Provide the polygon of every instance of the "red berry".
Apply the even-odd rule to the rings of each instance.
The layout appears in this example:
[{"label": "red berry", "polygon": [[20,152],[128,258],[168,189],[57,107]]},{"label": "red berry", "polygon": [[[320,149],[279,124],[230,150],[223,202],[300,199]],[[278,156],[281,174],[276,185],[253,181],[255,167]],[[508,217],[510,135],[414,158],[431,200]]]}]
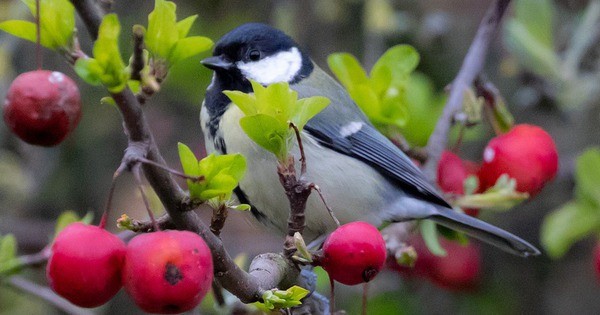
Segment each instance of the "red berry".
[{"label": "red berry", "polygon": [[321,262],[322,267],[326,270],[331,278],[341,283],[348,285],[353,285],[369,281],[373,279],[383,267],[386,257],[386,248],[385,243],[379,231],[373,226],[365,222],[353,222],[341,226],[337,229],[328,237],[323,246],[323,258]]},{"label": "red berry", "polygon": [[482,187],[487,188],[493,186],[498,178],[504,173],[517,180],[517,190],[521,192],[527,192],[533,195],[537,194],[547,182],[555,177],[558,167],[558,153],[554,142],[550,135],[538,126],[521,124],[514,127],[510,132],[492,139],[485,148],[483,157],[484,161],[480,171],[479,176]]},{"label": "red berry", "polygon": [[444,151],[441,156],[439,161],[437,174],[438,184],[444,192],[460,195],[464,195],[464,180],[470,175],[468,171],[459,156],[449,151]]},{"label": "red berry", "polygon": [[81,116],[81,103],[79,91],[76,85],[68,76],[56,71],[37,70],[21,74],[13,82],[9,88],[4,105],[4,119],[9,128],[19,137],[27,143],[44,146],[54,146],[63,141],[66,137],[77,125]]},{"label": "red berry", "polygon": [[481,257],[479,247],[472,242],[465,246],[459,244],[440,237],[440,243],[447,253],[445,257],[437,256],[431,253],[420,236],[415,236],[409,240],[409,244],[414,247],[418,255],[413,268],[397,265],[397,263],[391,267],[406,276],[416,276],[428,279],[435,284],[443,288],[454,291],[466,291],[474,289],[478,286],[480,280],[481,270]]},{"label": "red berry", "polygon": [[481,272],[481,257],[479,248],[475,243],[471,242],[466,246],[444,239],[440,239],[442,245],[447,252],[447,256],[443,257],[435,256],[434,261],[434,266],[429,275],[430,279],[439,286],[454,291],[466,291],[474,289],[478,286]]},{"label": "red berry", "polygon": [[173,314],[185,312],[197,306],[211,287],[213,276],[213,265],[212,258],[209,248],[201,237],[189,231],[163,231],[139,235],[132,239],[128,245],[122,277],[126,291],[140,308],[145,311],[151,313]]},{"label": "red berry", "polygon": [[[464,195],[464,182],[466,178],[472,175],[476,175],[479,168],[479,165],[471,161],[463,160],[455,154],[449,151],[444,151],[439,161],[437,175],[439,187],[446,193],[460,195]],[[477,216],[479,211],[478,209],[470,209],[463,209],[468,215]]]},{"label": "red berry", "polygon": [[117,293],[122,286],[120,276],[126,249],[124,242],[116,236],[99,227],[77,222],[69,225],[58,235],[52,246],[52,253],[47,266],[47,277],[54,291],[74,304],[83,307],[96,307],[106,303]]}]

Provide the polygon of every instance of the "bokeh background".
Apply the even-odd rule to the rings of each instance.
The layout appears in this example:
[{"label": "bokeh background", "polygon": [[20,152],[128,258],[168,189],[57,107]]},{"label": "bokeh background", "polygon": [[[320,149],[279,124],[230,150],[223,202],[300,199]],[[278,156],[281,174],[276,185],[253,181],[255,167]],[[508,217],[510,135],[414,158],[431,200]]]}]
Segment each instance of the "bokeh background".
[{"label": "bokeh background", "polygon": [[[353,53],[368,70],[388,47],[401,43],[412,44],[422,56],[418,69],[435,95],[441,94],[456,74],[483,15],[491,1],[471,0],[442,1],[388,0],[218,0],[202,1],[176,0],[180,17],[196,14],[200,15],[190,34],[207,36],[215,40],[243,22],[260,21],[279,27],[295,38],[325,70],[328,54],[343,51]],[[546,215],[573,198],[575,158],[587,148],[600,145],[600,48],[598,34],[600,1],[567,0],[547,1],[534,0],[511,5],[507,19],[516,19],[515,7],[528,9],[534,22],[540,5],[551,13],[552,50],[562,61],[577,41],[593,37],[576,63],[561,62],[550,75],[543,68],[527,61],[528,53],[541,47],[512,45],[515,34],[503,28],[491,47],[484,75],[499,88],[517,122],[540,125],[554,137],[560,154],[560,174],[537,197],[503,213],[482,213],[483,218],[539,245],[540,227]],[[99,101],[106,94],[101,88],[85,85],[57,54],[44,50],[44,68],[62,71],[78,81],[84,104],[83,118],[75,132],[61,145],[48,149],[25,144],[14,136],[0,122],[0,234],[14,233],[17,238],[20,253],[33,253],[44,247],[52,235],[56,217],[67,209],[83,214],[91,210],[98,219],[105,203],[112,175],[119,163],[126,145],[118,110]],[[476,289],[465,291],[443,289],[423,279],[406,279],[390,269],[370,286],[370,314],[600,314],[600,281],[594,271],[592,252],[597,239],[591,236],[575,244],[564,257],[554,260],[545,255],[531,259],[521,259],[487,246],[481,246],[482,264],[481,283]],[[200,65],[200,57],[194,57],[174,67],[160,92],[144,107],[157,141],[170,166],[179,169],[176,142],[187,143],[201,156],[203,139],[198,118],[202,99],[212,73]],[[281,250],[281,238],[264,231],[245,213],[235,213],[227,223],[222,237],[233,255],[244,253],[250,257],[258,253]],[[2,33],[0,37],[0,98],[4,96],[10,82],[20,73],[35,69],[35,45]],[[0,278],[0,314],[60,314],[53,307],[38,299],[4,285]],[[147,24],[147,14],[152,10],[153,0],[114,1],[123,27],[121,47],[124,56],[129,56],[131,47],[130,24]],[[118,179],[115,218],[123,212],[140,219],[145,218],[143,205],[131,176],[127,174]],[[468,132],[460,156],[478,161],[485,143],[493,136],[491,128],[482,126]],[[337,291],[338,306],[353,314],[359,313],[360,289],[340,286]],[[32,18],[21,1],[1,0],[0,20]],[[121,292],[112,303],[93,311],[99,314],[119,314],[139,312]],[[415,125],[430,126],[439,114],[442,102],[433,100],[424,111],[427,115]],[[24,276],[44,285],[44,270],[24,271]],[[89,52],[92,47],[87,33],[79,23],[83,49]],[[327,293],[328,278],[321,277],[321,292]],[[217,313],[206,302],[200,313]],[[581,24],[591,14],[593,23]],[[155,202],[154,209],[160,213],[160,205]],[[414,144],[422,145],[423,140],[414,140]]]}]

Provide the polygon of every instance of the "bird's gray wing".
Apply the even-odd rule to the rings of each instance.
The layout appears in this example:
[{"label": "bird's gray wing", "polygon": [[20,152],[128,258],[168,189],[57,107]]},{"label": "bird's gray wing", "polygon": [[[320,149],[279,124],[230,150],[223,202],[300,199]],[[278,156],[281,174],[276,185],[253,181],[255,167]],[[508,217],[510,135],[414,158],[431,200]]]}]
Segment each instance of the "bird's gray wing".
[{"label": "bird's gray wing", "polygon": [[[328,116],[332,113],[327,110],[323,113],[318,115],[309,121],[305,127],[306,131],[321,144],[340,153],[356,158],[370,165],[401,187],[406,192],[419,199],[425,200],[445,207],[452,208],[426,179],[423,174],[412,162],[408,157],[389,140],[380,133],[371,125],[365,122],[350,122],[345,125],[336,124]],[[354,123],[353,129],[349,126]]]}]

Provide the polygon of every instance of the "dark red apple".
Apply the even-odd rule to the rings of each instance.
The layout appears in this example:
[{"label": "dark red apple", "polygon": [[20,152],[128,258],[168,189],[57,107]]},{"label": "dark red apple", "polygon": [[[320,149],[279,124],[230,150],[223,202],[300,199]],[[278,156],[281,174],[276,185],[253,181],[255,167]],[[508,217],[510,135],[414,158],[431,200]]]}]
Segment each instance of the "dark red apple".
[{"label": "dark red apple", "polygon": [[60,72],[43,70],[38,70],[21,74],[13,81],[8,90],[4,105],[4,120],[9,128],[20,138],[27,143],[43,146],[54,146],[63,141],[67,136],[78,124],[81,117],[81,102],[78,87],[68,76]]},{"label": "dark red apple", "polygon": [[123,241],[116,236],[97,226],[87,225],[78,222],[70,225],[58,234],[52,246],[52,253],[47,266],[47,276],[51,287],[54,291],[74,304],[83,307],[96,307],[106,303],[117,293],[122,286],[121,281],[121,270],[125,255],[126,247]]},{"label": "dark red apple", "polygon": [[190,310],[197,306],[212,286],[213,274],[213,265],[211,252],[202,238],[196,234],[188,231],[163,231],[138,235],[129,242],[122,275],[123,282],[127,293],[142,310],[150,313],[173,314],[182,313]]}]

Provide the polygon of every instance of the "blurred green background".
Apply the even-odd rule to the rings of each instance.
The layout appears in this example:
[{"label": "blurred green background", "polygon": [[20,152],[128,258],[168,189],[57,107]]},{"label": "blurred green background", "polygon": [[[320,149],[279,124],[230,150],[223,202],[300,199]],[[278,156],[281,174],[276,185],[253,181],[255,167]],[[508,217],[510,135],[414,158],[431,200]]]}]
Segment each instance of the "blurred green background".
[{"label": "blurred green background", "polygon": [[[573,197],[575,159],[585,148],[600,144],[600,88],[599,1],[568,0],[546,1],[513,1],[502,30],[491,47],[484,75],[500,89],[518,123],[530,123],[542,126],[556,141],[560,156],[560,169],[556,179],[535,198],[507,212],[497,214],[483,213],[483,218],[539,245],[540,227],[545,216]],[[492,1],[468,0],[443,1],[391,0],[216,0],[204,1],[176,0],[179,17],[198,14],[198,19],[190,34],[207,36],[215,40],[243,22],[257,21],[271,24],[291,34],[325,70],[328,54],[343,51],[353,53],[368,70],[388,47],[401,43],[412,44],[422,56],[418,70],[431,95],[431,101],[414,110],[413,128],[424,128],[434,123],[442,102],[434,100],[452,80],[458,70],[483,14]],[[85,107],[80,125],[64,143],[51,149],[31,146],[16,138],[0,122],[0,234],[15,233],[21,254],[39,251],[50,239],[56,217],[65,210],[74,210],[81,214],[91,210],[99,216],[104,206],[112,175],[119,163],[126,145],[118,110],[108,105],[100,105],[100,98],[106,95],[103,89],[84,84],[58,55],[46,50],[44,54],[44,68],[62,71],[78,81]],[[524,314],[600,314],[600,283],[594,272],[592,252],[596,239],[588,237],[574,245],[564,257],[553,261],[545,255],[531,259],[521,259],[487,246],[481,246],[483,258],[482,282],[478,289],[467,292],[450,292],[421,279],[404,279],[395,271],[388,271],[371,285],[370,314]],[[179,168],[176,146],[178,141],[188,144],[198,155],[202,154],[203,140],[198,117],[203,95],[212,73],[200,65],[200,56],[175,65],[161,91],[146,105],[145,110],[159,146],[170,166]],[[232,254],[245,253],[251,257],[257,253],[281,250],[281,238],[262,231],[247,214],[235,213],[225,226],[223,238]],[[0,97],[4,97],[7,88],[17,74],[35,69],[35,45],[0,33]],[[56,314],[61,313],[33,296],[0,285],[0,314]],[[121,49],[126,59],[131,51],[130,25],[147,23],[147,14],[152,10],[153,1],[114,1],[123,27]],[[131,176],[127,174],[118,179],[114,217],[126,212],[133,218],[144,218],[144,208]],[[461,151],[463,157],[481,161],[481,149],[492,135],[491,128],[486,126],[471,131]],[[352,314],[359,314],[360,288],[339,287],[337,305]],[[139,312],[122,292],[110,304],[94,311],[99,314],[119,314]],[[1,0],[0,20],[30,18],[25,6],[19,1]],[[43,270],[29,270],[23,275],[44,284]],[[83,49],[89,52],[92,47],[87,33],[79,23]],[[323,294],[328,292],[326,277],[321,277]],[[416,137],[412,142],[423,145],[424,138]],[[200,312],[214,313],[209,305]]]}]

